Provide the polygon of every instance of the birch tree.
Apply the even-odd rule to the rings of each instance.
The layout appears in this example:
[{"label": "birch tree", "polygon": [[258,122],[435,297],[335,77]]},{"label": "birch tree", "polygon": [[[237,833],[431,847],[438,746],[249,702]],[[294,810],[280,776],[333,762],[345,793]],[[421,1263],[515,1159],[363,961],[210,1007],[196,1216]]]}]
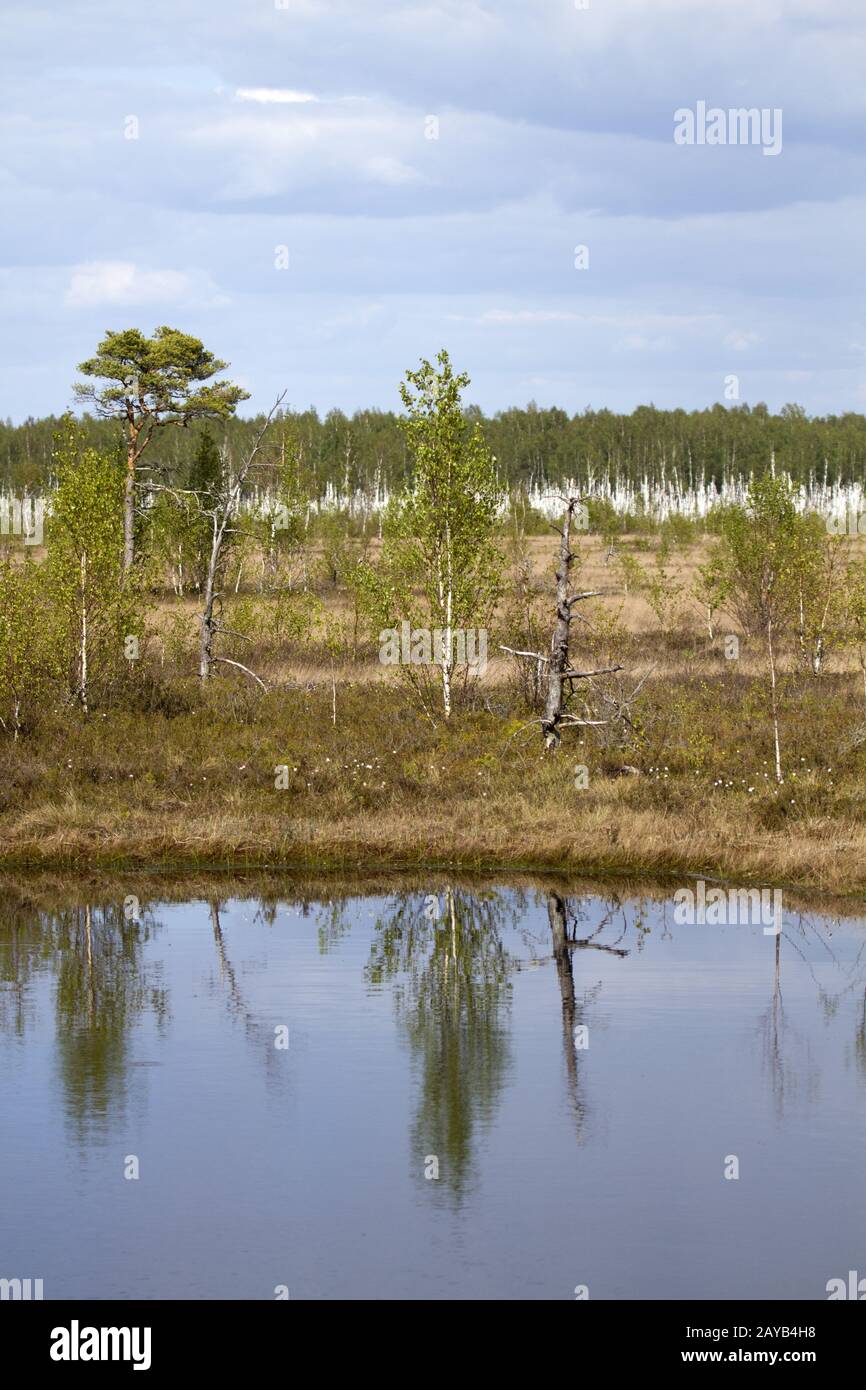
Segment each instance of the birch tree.
[{"label": "birch tree", "polygon": [[48,536],[48,550],[44,575],[57,617],[58,656],[68,692],[87,713],[93,681],[105,686],[127,668],[127,639],[144,640],[140,600],[133,585],[122,587],[124,473],[119,457],[83,447],[81,437],[71,421],[54,454],[56,480]]},{"label": "birch tree", "polygon": [[796,630],[798,646],[803,665],[816,677],[823,674],[827,657],[844,641],[846,622],[845,587],[846,564],[850,551],[850,543],[847,538],[830,535],[823,516],[808,513],[797,517],[794,575],[796,594]]},{"label": "birch tree", "polygon": [[0,726],[18,740],[42,700],[50,691],[53,666],[52,634],[53,616],[40,566],[27,556],[21,563],[3,556],[0,560]]},{"label": "birch tree", "polygon": [[[467,657],[466,633],[485,632],[500,587],[503,561],[495,540],[499,493],[493,457],[484,441],[478,424],[470,425],[461,404],[461,393],[469,383],[468,375],[454,373],[448,354],[443,348],[433,365],[424,358],[416,371],[408,371],[399,391],[407,413],[401,423],[413,470],[410,484],[388,509],[383,524],[382,567],[365,575],[372,609],[382,622],[419,624],[433,640],[429,658],[422,649],[402,670],[422,692],[435,679],[445,719],[452,714],[455,677],[462,675],[465,682],[473,668]],[[465,638],[462,652],[455,641],[459,632]]]},{"label": "birch tree", "polygon": [[850,561],[846,569],[844,590],[847,624],[847,640],[856,650],[862,683],[864,706],[864,720],[866,720],[866,564],[861,561]]},{"label": "birch tree", "polygon": [[764,645],[767,663],[769,712],[773,734],[775,776],[778,783],[783,781],[780,734],[779,644],[797,609],[800,586],[797,580],[802,568],[802,527],[796,511],[790,484],[786,479],[767,476],[752,482],[745,507],[736,506],[726,509],[722,522],[722,549],[720,558],[724,566],[729,587],[729,602],[748,632],[760,634]]}]

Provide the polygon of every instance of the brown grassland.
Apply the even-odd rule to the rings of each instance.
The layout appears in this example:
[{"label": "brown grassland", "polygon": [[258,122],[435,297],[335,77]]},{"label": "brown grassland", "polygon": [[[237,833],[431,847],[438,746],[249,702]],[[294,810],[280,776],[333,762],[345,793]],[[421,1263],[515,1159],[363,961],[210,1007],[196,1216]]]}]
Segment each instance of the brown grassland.
[{"label": "brown grassland", "polygon": [[[738,660],[725,659],[724,637],[739,630],[729,616],[719,616],[712,641],[689,587],[708,550],[705,539],[676,548],[665,565],[670,592],[683,591],[663,623],[642,594],[624,593],[622,572],[598,536],[581,537],[580,588],[600,588],[589,626],[575,630],[574,659],[612,657],[623,663],[626,689],[645,677],[626,743],[602,731],[567,731],[559,754],[543,756],[539,732],[520,697],[513,660],[497,650],[504,633],[491,629],[489,665],[472,693],[446,722],[425,715],[396,668],[382,666],[370,635],[354,644],[349,599],[324,578],[316,582],[321,618],[303,643],[245,642],[242,659],[265,680],[267,692],[227,668],[203,690],[194,675],[195,601],[162,598],[153,613],[150,671],[125,707],[48,715],[27,738],[0,738],[0,866],[6,871],[242,870],[288,868],[309,875],[331,872],[547,873],[669,880],[689,874],[851,895],[866,889],[866,835],[861,810],[866,758],[863,680],[852,652],[832,652],[822,675],[814,676],[790,648],[782,654],[782,784],[775,784],[761,643],[742,638]],[[546,637],[552,623],[551,574],[553,540],[530,541]],[[174,653],[168,634],[189,624],[187,664]],[[656,540],[634,555],[651,574]],[[289,787],[275,789],[275,767],[288,767]],[[577,764],[588,767],[588,787],[574,785]]]}]

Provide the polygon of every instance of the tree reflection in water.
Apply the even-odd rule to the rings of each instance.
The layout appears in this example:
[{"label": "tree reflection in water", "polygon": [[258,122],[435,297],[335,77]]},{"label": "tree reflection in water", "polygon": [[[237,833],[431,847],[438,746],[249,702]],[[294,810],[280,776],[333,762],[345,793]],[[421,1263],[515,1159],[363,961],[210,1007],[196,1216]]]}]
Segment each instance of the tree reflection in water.
[{"label": "tree reflection in water", "polygon": [[[866,1076],[866,991],[863,984],[866,971],[866,942],[861,945],[853,960],[845,962],[839,959],[831,944],[833,922],[800,912],[776,937],[773,958],[773,984],[769,1003],[760,1020],[763,1062],[768,1075],[778,1116],[783,1114],[786,1102],[802,1091],[814,1098],[817,1094],[821,1074],[811,1056],[808,1044],[801,1034],[790,1025],[784,1007],[782,984],[783,943],[805,964],[813,982],[824,1017],[828,1020],[835,1016],[847,995],[863,996],[854,1037],[854,1058]],[[817,959],[832,972],[833,987],[828,982],[824,971],[820,980],[806,947],[816,944],[821,948]]]},{"label": "tree reflection in water", "polygon": [[[512,983],[515,972],[552,963],[558,988],[564,1077],[578,1140],[583,1141],[587,1112],[579,1031],[587,1022],[599,987],[574,960],[589,961],[589,950],[621,957],[642,946],[648,930],[640,902],[567,896],[562,890],[473,890],[451,884],[435,897],[406,892],[390,899],[376,921],[365,973],[371,985],[391,987],[399,1024],[409,1045],[418,1084],[410,1135],[413,1170],[422,1181],[426,1156],[439,1157],[441,1183],[430,1185],[460,1200],[472,1181],[479,1134],[495,1120],[512,1063],[511,1022]],[[144,950],[158,928],[145,910],[138,921],[127,921],[122,905],[77,906],[50,913],[20,901],[5,906],[0,924],[0,1028],[6,1036],[23,1038],[36,1021],[38,977],[51,976],[57,1064],[68,1118],[81,1137],[116,1120],[126,1104],[135,1026],[148,1014],[162,1030],[168,1015],[159,967]],[[829,1020],[853,994],[858,1003],[850,1056],[866,1078],[866,941],[850,961],[837,958],[830,919],[792,916],[772,946],[770,999],[760,1025],[762,1055],[778,1110],[797,1090],[812,1094],[819,1081],[808,1043],[790,1027],[781,990],[786,961],[796,954],[811,973],[823,1012]],[[205,903],[218,969],[217,988],[230,1014],[263,1052],[266,1066],[279,1077],[285,1069],[275,1065],[273,1029],[246,992],[243,969],[234,962],[222,920],[222,905],[215,896]],[[323,900],[319,895],[293,901],[318,920],[321,953],[335,949],[354,921],[358,896]],[[277,900],[259,899],[256,920],[272,926],[277,916]],[[533,903],[545,913],[541,930]]]},{"label": "tree reflection in water", "polygon": [[509,1015],[511,1000],[510,974],[517,963],[502,943],[502,929],[515,921],[515,909],[502,894],[473,892],[450,886],[437,898],[402,894],[377,922],[365,975],[371,984],[392,983],[396,1012],[419,1072],[419,1093],[409,1136],[414,1170],[422,1181],[427,1156],[438,1158],[440,1181],[458,1201],[471,1184],[475,1131],[491,1123],[510,1064]]},{"label": "tree reflection in water", "polygon": [[157,967],[145,963],[143,948],[155,930],[152,921],[127,921],[122,905],[92,906],[87,904],[52,913],[17,909],[10,927],[0,931],[0,997],[8,1003],[1,1020],[4,1026],[23,1035],[33,1016],[29,1011],[28,992],[36,976],[47,970],[53,975],[58,1066],[69,1119],[81,1139],[90,1128],[106,1128],[124,1108],[127,1093],[130,1036],[135,1023],[150,1010],[161,1028],[166,1018],[166,1002]]},{"label": "tree reflection in water", "polygon": [[[572,961],[574,950],[594,949],[625,957],[629,950],[619,944],[633,928],[643,928],[640,913],[631,924],[626,918],[613,944],[601,937],[613,919],[613,907],[588,936],[578,937],[574,929],[583,914],[580,907],[554,891],[545,897],[553,956],[540,957],[522,926],[527,911],[524,894],[470,892],[451,886],[439,898],[402,895],[378,922],[366,975],[372,984],[392,982],[396,1009],[420,1073],[419,1095],[410,1138],[414,1169],[422,1177],[428,1156],[438,1157],[440,1180],[459,1201],[472,1180],[475,1133],[492,1122],[511,1061],[510,1040],[511,974],[553,959],[559,986],[567,1087],[579,1138],[585,1109],[580,1090],[578,1029],[594,992],[585,990],[578,1004]],[[501,937],[506,926],[519,930],[532,955],[529,961],[505,948]]]}]

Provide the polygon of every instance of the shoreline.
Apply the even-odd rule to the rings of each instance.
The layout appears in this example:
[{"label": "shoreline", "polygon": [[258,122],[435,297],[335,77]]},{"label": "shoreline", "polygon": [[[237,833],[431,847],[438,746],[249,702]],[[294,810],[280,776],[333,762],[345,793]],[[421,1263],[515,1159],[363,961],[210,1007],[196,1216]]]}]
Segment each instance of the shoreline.
[{"label": "shoreline", "polygon": [[136,826],[112,824],[108,818],[95,828],[69,822],[42,835],[33,834],[33,811],[0,822],[0,876],[59,874],[74,877],[140,874],[179,878],[200,873],[230,875],[271,874],[374,877],[456,874],[488,879],[498,876],[576,877],[602,881],[638,880],[673,888],[698,878],[746,887],[770,887],[849,902],[866,893],[866,833],[858,827],[821,825],[819,834],[799,826],[797,835],[765,831],[750,844],[730,841],[731,823],[694,829],[694,815],[665,816],[664,844],[647,844],[640,833],[642,816],[628,813],[601,846],[598,825],[574,826],[566,836],[537,821],[511,852],[503,854],[501,824],[478,825],[463,832],[458,828],[472,808],[463,803],[448,828],[438,821],[401,817],[394,830],[370,828],[375,815],[339,823],[305,820],[303,841],[281,818],[252,817],[246,826],[213,825],[213,818],[186,818],[183,830],[160,827],[155,817],[140,815]]}]

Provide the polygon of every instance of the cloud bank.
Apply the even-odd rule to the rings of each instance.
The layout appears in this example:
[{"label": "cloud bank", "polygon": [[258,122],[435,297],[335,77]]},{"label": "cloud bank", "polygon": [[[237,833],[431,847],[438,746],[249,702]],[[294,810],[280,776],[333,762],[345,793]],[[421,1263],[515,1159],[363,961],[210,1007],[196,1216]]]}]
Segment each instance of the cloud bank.
[{"label": "cloud bank", "polygon": [[[778,405],[794,398],[821,414],[866,406],[863,240],[866,20],[859,0],[729,0],[722,11],[699,0],[601,0],[475,3],[471,0],[270,0],[239,7],[234,0],[155,0],[144,10],[120,11],[106,0],[74,0],[64,8],[7,4],[0,95],[0,287],[9,322],[2,340],[4,413],[15,419],[65,408],[75,368],[106,328],[169,321],[198,334],[254,388],[253,407],[264,406],[285,385],[293,405],[394,407],[403,370],[444,344],[474,379],[470,395],[488,410],[526,402],[628,409],[642,402],[693,407],[723,399],[725,378],[736,371],[743,399]],[[677,143],[675,116],[684,109],[782,111],[785,140],[772,159],[756,143]],[[135,54],[135,66],[117,66],[117,54]]]}]

